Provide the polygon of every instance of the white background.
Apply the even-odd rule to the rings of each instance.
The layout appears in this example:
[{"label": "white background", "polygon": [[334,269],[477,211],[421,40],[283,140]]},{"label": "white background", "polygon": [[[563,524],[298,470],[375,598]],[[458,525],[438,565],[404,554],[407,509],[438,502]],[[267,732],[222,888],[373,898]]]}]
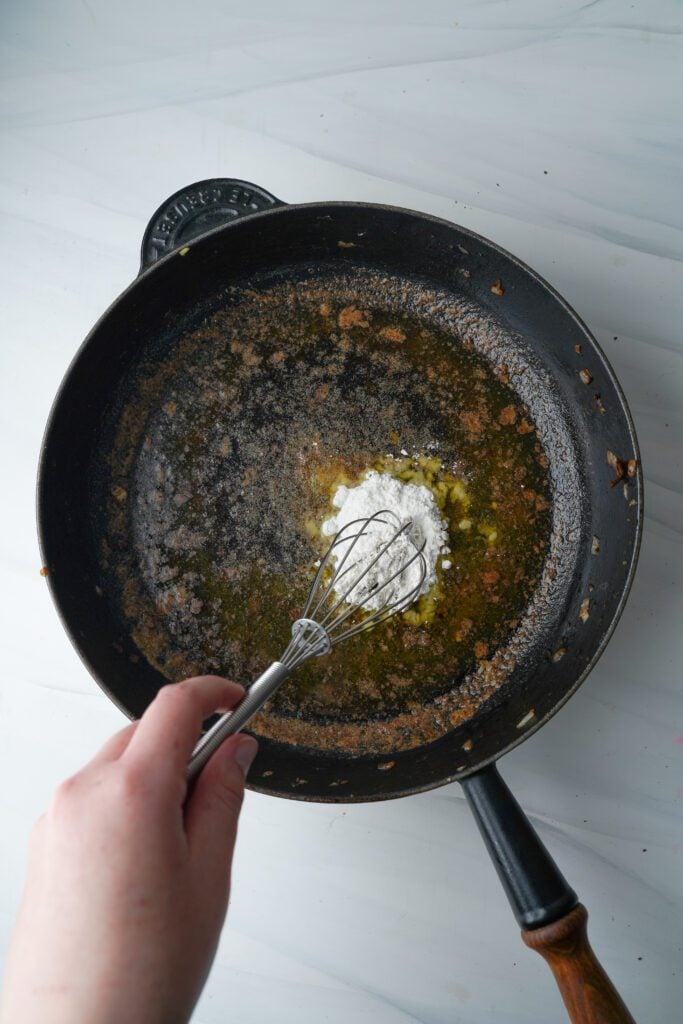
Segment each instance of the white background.
[{"label": "white background", "polygon": [[[1,414],[2,488],[0,531],[2,670],[0,677],[0,950],[7,944],[22,885],[27,834],[57,781],[80,765],[122,721],[70,649],[41,578],[34,520],[34,479],[42,431],[55,390],[78,344],[103,309],[136,274],[140,236],[153,209],[177,188],[209,176],[236,176],[259,183],[285,200],[352,199],[403,205],[451,219],[485,234],[529,262],[567,297],[603,344],[631,403],[643,451],[648,511],[639,571],[626,612],[605,656],[580,692],[548,726],[503,761],[502,770],[590,911],[593,944],[638,1021],[672,1024],[680,1020],[683,869],[682,529],[683,257],[682,6],[674,0],[518,0],[499,2],[264,0],[164,0],[5,0],[0,15]],[[563,1009],[545,964],[525,949],[457,785],[425,795],[379,805],[319,807],[248,795],[241,827],[231,914],[195,1021],[220,1022],[499,1024],[564,1020]]]}]

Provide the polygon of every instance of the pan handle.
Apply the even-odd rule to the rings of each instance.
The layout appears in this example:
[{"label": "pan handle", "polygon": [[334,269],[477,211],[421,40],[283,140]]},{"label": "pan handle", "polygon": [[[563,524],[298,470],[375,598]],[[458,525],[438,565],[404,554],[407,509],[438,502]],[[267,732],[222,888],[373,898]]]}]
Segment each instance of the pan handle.
[{"label": "pan handle", "polygon": [[197,182],[177,191],[158,208],[150,220],[142,240],[140,273],[147,269],[161,258],[176,249],[182,248],[194,239],[214,228],[254,214],[286,204],[261,187],[242,180],[229,178],[215,178]]},{"label": "pan handle", "polygon": [[572,1024],[635,1024],[632,1017],[593,953],[586,934],[587,913],[544,846],[494,764],[461,781],[468,802],[505,890],[527,946],[540,952],[552,968]]}]

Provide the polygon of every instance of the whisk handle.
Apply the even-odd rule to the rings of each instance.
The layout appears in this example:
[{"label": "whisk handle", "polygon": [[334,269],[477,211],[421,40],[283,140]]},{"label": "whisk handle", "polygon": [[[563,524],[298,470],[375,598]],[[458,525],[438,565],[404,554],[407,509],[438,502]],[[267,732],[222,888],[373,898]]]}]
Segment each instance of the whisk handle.
[{"label": "whisk handle", "polygon": [[274,662],[258,679],[253,682],[240,704],[234,709],[222,715],[212,728],[205,733],[197,743],[188,764],[187,775],[188,782],[192,781],[198,774],[215,751],[227,737],[239,732],[273,694],[290,674],[290,670],[280,662]]}]

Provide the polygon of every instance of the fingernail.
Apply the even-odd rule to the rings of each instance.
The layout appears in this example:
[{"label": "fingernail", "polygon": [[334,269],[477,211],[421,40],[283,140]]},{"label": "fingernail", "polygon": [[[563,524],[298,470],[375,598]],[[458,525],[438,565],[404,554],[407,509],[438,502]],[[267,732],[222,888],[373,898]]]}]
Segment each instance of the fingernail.
[{"label": "fingernail", "polygon": [[235,760],[242,770],[245,778],[258,751],[258,743],[252,736],[241,736],[235,750]]}]

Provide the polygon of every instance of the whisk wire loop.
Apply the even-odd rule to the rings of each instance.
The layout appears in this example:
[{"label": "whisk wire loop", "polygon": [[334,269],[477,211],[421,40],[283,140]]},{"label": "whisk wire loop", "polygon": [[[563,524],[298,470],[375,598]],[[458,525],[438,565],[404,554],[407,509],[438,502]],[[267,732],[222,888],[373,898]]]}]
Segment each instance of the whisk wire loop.
[{"label": "whisk wire loop", "polygon": [[[304,612],[304,617],[315,617],[324,603],[332,594],[337,592],[333,582],[332,587],[323,588],[315,608],[311,610],[311,606],[314,600],[324,576],[325,571],[338,547],[345,543],[349,545],[334,571],[333,581],[337,581],[354,568],[356,563],[345,569],[346,563],[358,542],[367,532],[373,523],[386,523],[379,516],[388,516],[400,525],[398,518],[391,510],[381,510],[364,519],[360,518],[349,522],[336,534],[321,563],[311,588]],[[357,533],[350,535],[349,531],[361,524]],[[336,603],[341,603],[344,597]]]},{"label": "whisk wire loop", "polygon": [[[378,519],[379,515],[384,513],[376,513],[372,518],[363,521],[363,526],[357,534],[353,535],[351,547],[338,567],[317,606],[318,611],[332,593],[337,599],[321,620],[323,625],[330,619],[341,605],[348,604],[349,609],[343,618],[347,618],[354,613],[354,603],[352,596],[362,581],[366,578],[377,563],[381,561],[391,545],[396,541],[398,537],[409,529],[411,522],[400,524],[398,528],[384,544],[373,559],[368,563],[362,571],[345,590],[340,587],[340,581],[357,567],[357,561],[345,569],[341,568],[351,549],[363,535],[373,522],[386,524],[385,520]],[[392,576],[374,589],[372,593],[373,597],[405,570],[406,566],[401,566]],[[337,536],[337,541],[343,543],[351,539],[343,536],[344,529]],[[344,528],[352,527],[357,521],[353,521]]]},{"label": "whisk wire loop", "polygon": [[[316,620],[326,631],[332,646],[369,629],[409,606],[419,595],[427,575],[427,564],[424,556],[425,540],[419,548],[410,537],[411,521],[401,522],[391,510],[380,510],[370,517],[353,521],[345,525],[335,537],[320,565],[312,586],[303,616],[310,619],[319,616]],[[368,613],[361,608],[362,602],[354,601],[354,593],[358,593],[357,589],[387,553],[400,536],[407,533],[414,547],[414,553],[386,578],[378,582],[367,596],[374,599],[384,591],[391,595],[390,585],[409,570],[410,566],[419,560],[419,579],[409,590]],[[376,554],[358,573],[354,574],[359,562],[347,563],[359,539],[368,533],[374,525],[395,527]],[[331,575],[326,578],[330,561],[341,544],[347,547]],[[361,621],[353,623],[346,629],[341,628],[358,614],[363,614]],[[324,611],[326,602],[330,602],[330,607]]]}]

